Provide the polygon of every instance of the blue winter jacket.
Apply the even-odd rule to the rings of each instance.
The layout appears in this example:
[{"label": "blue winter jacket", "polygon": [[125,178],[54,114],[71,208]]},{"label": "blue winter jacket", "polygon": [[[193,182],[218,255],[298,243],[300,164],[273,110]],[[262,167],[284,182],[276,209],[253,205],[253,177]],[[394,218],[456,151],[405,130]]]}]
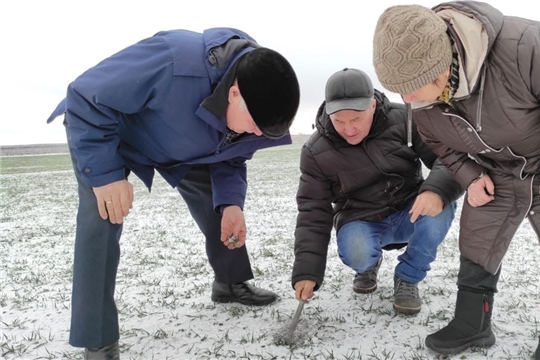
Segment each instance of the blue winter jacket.
[{"label": "blue winter jacket", "polygon": [[64,113],[69,146],[84,179],[90,186],[97,187],[124,179],[126,167],[138,176],[150,190],[155,168],[171,186],[176,187],[193,164],[209,164],[210,168],[215,208],[224,204],[234,204],[243,208],[247,188],[246,163],[258,149],[291,143],[290,134],[276,140],[245,133],[231,144],[224,145],[226,130],[225,114],[228,90],[234,81],[237,59],[258,46],[253,38],[240,30],[229,28],[213,28],[200,33],[183,30],[164,31],[124,49],[86,71],[68,86],[66,97],[49,118],[48,123]]}]

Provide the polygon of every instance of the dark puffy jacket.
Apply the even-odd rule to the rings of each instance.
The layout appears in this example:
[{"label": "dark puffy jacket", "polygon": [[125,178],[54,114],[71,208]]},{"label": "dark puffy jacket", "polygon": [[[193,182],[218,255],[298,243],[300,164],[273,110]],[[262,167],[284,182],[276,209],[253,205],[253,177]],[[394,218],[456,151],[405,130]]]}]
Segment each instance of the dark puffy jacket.
[{"label": "dark puffy jacket", "polygon": [[[428,190],[439,194],[447,206],[462,194],[461,188],[448,171],[425,144],[421,140],[414,125],[412,129],[412,145],[407,145],[407,112],[404,105],[390,102],[382,93],[375,91],[377,106],[372,127],[367,137],[358,145],[350,145],[336,132],[325,110],[325,102],[319,109],[316,120],[317,130],[303,146],[300,164],[301,175],[297,195],[298,210],[297,225],[295,233],[295,260],[292,279],[292,285],[301,280],[314,280],[319,288],[323,280],[326,264],[327,251],[333,224],[338,231],[342,225],[354,220],[379,221],[405,208],[419,193]],[[431,172],[424,181],[420,159]]]},{"label": "dark puffy jacket", "polygon": [[540,120],[540,22],[519,18],[505,16],[488,4],[480,2],[459,1],[442,4],[433,9],[450,24],[449,31],[457,46],[461,58],[467,61],[460,61],[460,86],[449,106],[442,103],[414,105],[413,118],[426,142],[465,188],[485,170],[495,184],[495,199],[486,205],[475,208],[464,202],[461,218],[459,239],[461,254],[491,273],[496,273],[515,233],[526,216],[536,233],[540,233]]}]

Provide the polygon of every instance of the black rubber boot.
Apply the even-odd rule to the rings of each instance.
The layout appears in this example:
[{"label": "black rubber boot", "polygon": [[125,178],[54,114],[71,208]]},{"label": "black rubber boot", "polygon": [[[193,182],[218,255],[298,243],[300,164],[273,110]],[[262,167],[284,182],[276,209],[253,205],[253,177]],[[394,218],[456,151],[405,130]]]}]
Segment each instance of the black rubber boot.
[{"label": "black rubber boot", "polygon": [[491,329],[491,319],[493,300],[493,296],[485,294],[459,290],[457,296],[455,315],[453,320],[446,326],[433,334],[427,336],[425,342],[427,347],[441,354],[457,354],[472,346],[479,347],[491,347],[495,342],[495,337]]},{"label": "black rubber boot", "polygon": [[539,344],[534,354],[534,359],[536,360],[540,360],[540,337],[539,340]]}]

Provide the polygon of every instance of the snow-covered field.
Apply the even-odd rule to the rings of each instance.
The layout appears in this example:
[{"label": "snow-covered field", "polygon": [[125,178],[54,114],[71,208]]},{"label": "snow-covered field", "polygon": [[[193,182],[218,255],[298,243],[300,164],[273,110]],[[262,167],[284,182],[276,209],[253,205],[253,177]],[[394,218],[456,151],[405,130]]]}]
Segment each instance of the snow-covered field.
[{"label": "snow-covered field", "polygon": [[[210,299],[210,287],[213,275],[206,260],[203,238],[177,192],[157,177],[151,194],[134,176],[135,198],[134,209],[125,222],[116,298],[120,314],[122,359],[440,359],[444,358],[426,349],[423,343],[425,336],[445,325],[453,316],[459,255],[457,245],[459,213],[426,280],[420,286],[424,304],[421,312],[415,317],[396,316],[392,311],[393,271],[399,251],[385,252],[379,278],[379,288],[374,294],[360,296],[352,292],[353,272],[342,264],[337,256],[335,238],[331,240],[326,278],[323,286],[313,301],[305,306],[297,331],[298,339],[294,346],[279,345],[275,337],[287,330],[297,305],[290,283],[296,213],[295,195],[299,177],[298,160],[301,142],[292,145],[260,151],[248,164],[249,188],[245,211],[248,228],[247,244],[255,274],[254,284],[278,292],[282,300],[267,307],[250,307],[232,304],[214,304]],[[0,350],[3,359],[82,359],[82,351],[67,344],[70,313],[72,251],[77,201],[75,182],[67,154],[1,158],[0,289]],[[473,349],[453,357],[457,359],[530,359],[538,343],[540,315],[540,246],[530,226],[525,222],[514,239],[503,264],[503,272],[495,302],[493,322],[497,342],[491,349]]]}]

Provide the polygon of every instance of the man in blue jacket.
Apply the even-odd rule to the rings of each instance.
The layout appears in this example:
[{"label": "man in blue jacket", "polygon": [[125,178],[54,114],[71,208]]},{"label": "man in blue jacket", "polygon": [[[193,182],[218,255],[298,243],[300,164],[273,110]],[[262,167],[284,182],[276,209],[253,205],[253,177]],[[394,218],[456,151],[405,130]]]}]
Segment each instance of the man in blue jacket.
[{"label": "man in blue jacket", "polygon": [[155,169],[173,187],[178,190],[206,239],[207,256],[215,274],[211,297],[214,302],[236,302],[248,305],[267,305],[278,299],[275,293],[257,288],[247,283],[253,276],[245,245],[246,227],[243,210],[247,186],[246,163],[258,149],[291,143],[289,130],[299,105],[299,86],[294,70],[286,59],[275,51],[261,47],[247,33],[231,28],[213,28],[200,33],[183,30],[164,31],[126,48],[90,68],[69,85],[66,97],[52,114],[48,122],[63,114],[75,173],[78,182],[79,202],[75,243],[70,344],[77,347],[85,347],[85,359],[117,359],[119,332],[118,315],[114,299],[115,280],[120,256],[119,243],[123,221],[133,203],[133,188],[126,176],[133,171],[150,190]]}]

